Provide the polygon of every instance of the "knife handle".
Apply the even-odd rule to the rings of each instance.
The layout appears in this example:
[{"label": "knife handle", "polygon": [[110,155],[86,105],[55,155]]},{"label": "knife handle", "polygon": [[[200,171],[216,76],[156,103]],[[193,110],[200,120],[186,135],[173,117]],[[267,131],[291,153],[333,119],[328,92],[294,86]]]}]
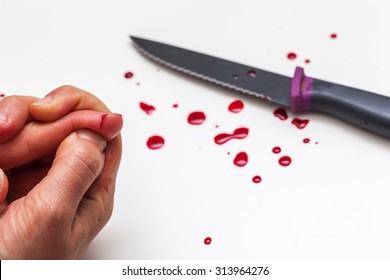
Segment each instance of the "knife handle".
[{"label": "knife handle", "polygon": [[390,97],[385,96],[362,90],[329,82],[312,78],[305,76],[302,68],[297,67],[292,81],[291,94],[291,108],[293,112],[316,111],[336,117],[351,124],[366,130],[390,139]]}]

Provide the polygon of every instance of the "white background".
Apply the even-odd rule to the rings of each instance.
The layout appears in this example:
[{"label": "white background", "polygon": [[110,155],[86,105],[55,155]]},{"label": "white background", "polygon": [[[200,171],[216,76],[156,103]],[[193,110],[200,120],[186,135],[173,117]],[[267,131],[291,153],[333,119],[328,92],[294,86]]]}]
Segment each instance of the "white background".
[{"label": "white background", "polygon": [[[311,119],[309,125],[300,131],[290,123],[294,116],[283,122],[273,116],[277,106],[179,75],[146,59],[138,53],[129,39],[130,34],[165,42],[203,52],[290,76],[296,66],[304,66],[307,75],[379,93],[390,96],[390,31],[389,4],[385,1],[322,1],[186,0],[128,0],[95,1],[83,0],[52,1],[46,0],[0,0],[0,93],[43,96],[60,85],[71,84],[91,92],[103,100],[112,110],[123,114],[125,122],[123,133],[123,157],[117,183],[116,200],[113,218],[84,255],[88,259],[390,259],[390,203],[389,140],[367,133],[330,117],[311,113],[299,117]],[[231,132],[242,125],[251,129],[247,139],[233,141],[217,147],[212,138],[220,132]],[[162,135],[167,142],[162,149],[154,151],[148,149],[145,144],[148,137],[155,134]],[[206,123],[196,127],[188,124],[186,118],[191,111],[205,111]],[[285,168],[278,165],[278,157],[271,152],[274,146],[282,146],[282,153],[292,157],[292,164]],[[245,150],[249,156],[249,164],[241,169],[233,165],[234,154]],[[239,114],[231,114],[226,107],[237,98],[245,103],[245,109]],[[139,107],[141,101],[157,107],[153,115],[146,115]],[[299,57],[293,61],[286,59],[286,53],[295,51]],[[263,180],[259,185],[251,182],[253,175],[260,175]],[[131,80],[123,77],[126,71],[133,71],[135,75]],[[212,237],[210,246],[203,245],[204,237]],[[312,140],[308,145],[301,142],[306,136]],[[329,37],[334,31],[339,37],[333,40]],[[174,103],[180,104],[177,109],[171,108]]]}]

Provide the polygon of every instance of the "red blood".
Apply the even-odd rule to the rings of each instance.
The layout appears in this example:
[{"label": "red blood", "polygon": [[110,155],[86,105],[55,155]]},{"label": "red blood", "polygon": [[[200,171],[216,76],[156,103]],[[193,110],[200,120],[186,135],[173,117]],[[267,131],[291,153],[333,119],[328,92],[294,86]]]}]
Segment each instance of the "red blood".
[{"label": "red blood", "polygon": [[171,106],[174,108],[178,108],[180,106],[176,103]]},{"label": "red blood", "polygon": [[160,149],[165,143],[165,142],[164,138],[158,135],[150,136],[146,143],[148,148],[153,150]]},{"label": "red blood", "polygon": [[108,114],[103,114],[101,117],[100,126],[102,129],[104,121]]},{"label": "red blood", "polygon": [[248,71],[247,74],[249,77],[254,77],[252,78],[256,77],[256,71],[252,69]]},{"label": "red blood", "polygon": [[205,120],[206,119],[206,115],[202,112],[193,112],[189,114],[188,119],[188,123],[194,125],[198,125],[202,124]]},{"label": "red blood", "polygon": [[272,151],[274,154],[279,154],[281,152],[281,148],[277,146],[273,148]]},{"label": "red blood", "polygon": [[239,167],[244,167],[248,162],[248,156],[246,152],[241,152],[239,153],[238,153],[234,159],[234,164]]},{"label": "red blood", "polygon": [[304,63],[305,62],[307,64],[308,64],[312,61],[309,59],[305,59]]},{"label": "red blood", "polygon": [[289,156],[282,156],[279,160],[279,164],[284,167],[288,166],[290,165],[292,160],[291,159]]},{"label": "red blood", "polygon": [[257,175],[253,177],[252,180],[254,183],[259,183],[263,180],[262,179],[259,175]]},{"label": "red blood", "polygon": [[234,131],[232,134],[224,133],[219,134],[213,138],[216,144],[221,145],[227,142],[232,139],[243,139],[247,137],[249,132],[249,129],[244,127],[242,127],[234,130]]},{"label": "red blood", "polygon": [[140,105],[140,107],[145,113],[149,115],[153,113],[155,111],[155,107],[151,105],[149,105],[143,102],[140,102],[139,107]]},{"label": "red blood", "polygon": [[129,71],[125,73],[124,76],[126,79],[129,79],[133,77],[135,75],[131,72]]},{"label": "red blood", "polygon": [[234,101],[229,105],[228,110],[233,113],[237,113],[241,112],[242,108],[243,110],[244,104],[241,100],[237,100],[235,101]]},{"label": "red blood", "polygon": [[274,116],[280,119],[281,120],[286,120],[288,117],[287,111],[283,108],[277,108],[274,112]]},{"label": "red blood", "polygon": [[335,33],[331,33],[333,34],[330,34],[330,38],[333,39],[335,39],[339,36]]},{"label": "red blood", "polygon": [[290,60],[295,60],[297,58],[297,54],[293,52],[289,52],[287,55],[287,58]]},{"label": "red blood", "polygon": [[206,245],[210,245],[212,241],[212,238],[210,237],[206,237],[204,240],[204,244]]},{"label": "red blood", "polygon": [[295,118],[292,120],[292,124],[294,124],[297,128],[302,129],[304,129],[307,125],[309,122],[309,120],[307,119],[303,119]]},{"label": "red blood", "polygon": [[303,138],[303,143],[307,144],[308,142],[309,144],[310,140],[309,138],[305,138],[304,140]]},{"label": "red blood", "polygon": [[4,93],[0,93],[0,98],[2,98],[6,96]]}]

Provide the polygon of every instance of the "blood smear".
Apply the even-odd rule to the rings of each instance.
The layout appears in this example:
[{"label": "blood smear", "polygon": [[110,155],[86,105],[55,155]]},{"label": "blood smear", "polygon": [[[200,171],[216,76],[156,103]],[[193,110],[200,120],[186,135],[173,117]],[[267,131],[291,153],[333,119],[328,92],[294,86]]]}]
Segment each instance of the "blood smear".
[{"label": "blood smear", "polygon": [[204,240],[204,244],[206,245],[210,245],[212,241],[212,238],[210,237],[206,237]]},{"label": "blood smear", "polygon": [[257,184],[261,182],[262,180],[262,178],[258,175],[254,176],[252,179],[253,183],[256,183]]},{"label": "blood smear", "polygon": [[146,143],[148,148],[153,150],[160,149],[165,143],[165,142],[164,138],[158,135],[150,136]]},{"label": "blood smear", "polygon": [[188,119],[187,119],[189,124],[194,125],[201,125],[206,119],[206,115],[202,112],[193,112],[189,114]]},{"label": "blood smear", "polygon": [[134,75],[134,73],[129,71],[125,73],[124,76],[126,79],[131,79]]},{"label": "blood smear", "polygon": [[284,156],[279,159],[279,164],[284,167],[286,167],[290,165],[292,160],[291,159],[289,156]]},{"label": "blood smear", "polygon": [[140,105],[140,107],[145,113],[149,115],[153,113],[155,111],[155,107],[151,105],[147,104],[143,102],[140,102],[139,107]]},{"label": "blood smear", "polygon": [[274,116],[280,119],[281,120],[286,120],[288,117],[287,111],[283,108],[277,108],[274,112]]},{"label": "blood smear", "polygon": [[294,124],[297,128],[302,129],[304,129],[307,125],[309,122],[309,120],[307,119],[303,119],[295,118],[292,120],[292,124]]},{"label": "blood smear", "polygon": [[103,114],[101,117],[100,126],[102,129],[104,121],[108,114]]},{"label": "blood smear", "polygon": [[224,133],[219,134],[213,138],[216,144],[221,145],[227,142],[232,139],[243,139],[247,137],[249,132],[249,129],[244,127],[242,127],[234,130],[234,131],[232,134]]},{"label": "blood smear", "polygon": [[287,58],[290,60],[295,60],[297,58],[297,54],[293,52],[289,52],[287,55]]},{"label": "blood smear", "polygon": [[273,148],[272,151],[274,154],[279,154],[281,152],[281,148],[277,146]]},{"label": "blood smear", "polygon": [[244,104],[241,100],[237,100],[235,101],[234,101],[229,105],[228,110],[233,113],[237,113],[242,112],[240,111],[244,108]]},{"label": "blood smear", "polygon": [[234,159],[234,164],[239,167],[244,167],[248,162],[248,156],[246,152],[241,152],[239,153],[238,153]]}]

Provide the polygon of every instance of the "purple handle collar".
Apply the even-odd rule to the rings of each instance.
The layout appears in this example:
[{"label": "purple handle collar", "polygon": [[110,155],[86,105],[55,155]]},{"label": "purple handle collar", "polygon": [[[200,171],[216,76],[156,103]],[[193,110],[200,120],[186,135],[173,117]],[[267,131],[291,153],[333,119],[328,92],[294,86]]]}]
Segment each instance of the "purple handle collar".
[{"label": "purple handle collar", "polygon": [[313,79],[304,75],[304,69],[300,67],[296,67],[294,75],[292,79],[291,92],[291,111],[294,113],[302,112],[311,110],[311,96],[313,84]]}]

